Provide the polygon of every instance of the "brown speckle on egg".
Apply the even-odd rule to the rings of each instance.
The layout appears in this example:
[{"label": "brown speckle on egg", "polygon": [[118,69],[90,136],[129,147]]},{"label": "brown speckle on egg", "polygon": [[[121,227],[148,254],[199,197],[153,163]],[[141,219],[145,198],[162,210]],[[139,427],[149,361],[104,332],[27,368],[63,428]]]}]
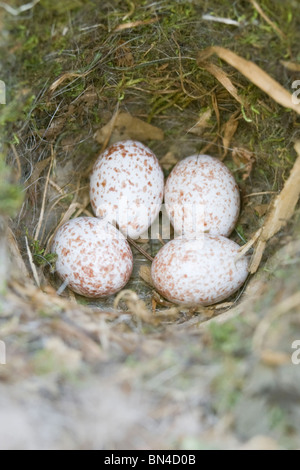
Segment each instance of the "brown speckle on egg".
[{"label": "brown speckle on egg", "polygon": [[247,256],[235,262],[240,247],[234,242],[222,236],[215,236],[204,234],[198,239],[184,239],[178,238],[168,243],[159,251],[154,260],[151,271],[154,286],[164,297],[172,302],[191,306],[204,305],[212,305],[225,299],[236,292],[244,283],[248,275],[248,266],[249,262]]},{"label": "brown speckle on egg", "polygon": [[[91,176],[90,193],[92,207],[97,217],[102,218],[112,223],[117,222],[120,229],[124,234],[136,239],[146,231],[156,218],[160,210],[163,198],[164,186],[164,176],[159,163],[153,152],[140,142],[128,140],[114,144],[107,149],[104,153],[100,155],[95,165]],[[122,220],[126,211],[127,221]],[[139,222],[138,227],[135,220]]]},{"label": "brown speckle on egg", "polygon": [[123,288],[128,282],[132,272],[133,264],[133,259],[130,247],[124,236],[114,227],[109,223],[95,218],[84,217],[71,220],[59,229],[52,244],[52,252],[55,252],[58,256],[56,265],[57,273],[62,280],[67,283],[69,288],[75,292],[86,297],[97,298],[105,297],[114,294]]},{"label": "brown speckle on egg", "polygon": [[171,173],[166,183],[165,194],[165,202],[168,215],[178,235],[183,235],[187,237],[191,237],[201,232],[206,231],[213,235],[218,235],[229,236],[236,224],[239,216],[240,206],[240,198],[239,189],[232,174],[224,164],[216,158],[206,155],[194,155],[184,159],[177,164]]}]

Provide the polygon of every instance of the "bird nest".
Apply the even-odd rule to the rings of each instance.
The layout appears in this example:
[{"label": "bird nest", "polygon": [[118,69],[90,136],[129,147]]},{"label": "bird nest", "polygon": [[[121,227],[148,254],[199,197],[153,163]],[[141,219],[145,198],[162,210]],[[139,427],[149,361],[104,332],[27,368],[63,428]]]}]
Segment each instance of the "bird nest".
[{"label": "bird nest", "polygon": [[[299,212],[297,205],[300,188],[299,102],[293,95],[292,85],[300,73],[297,58],[299,39],[289,31],[296,31],[297,14],[290,16],[291,28],[281,28],[253,1],[238,13],[228,6],[215,5],[217,14],[205,16],[204,7],[192,2],[144,2],[139,6],[131,2],[102,2],[98,21],[94,20],[94,1],[87,7],[81,0],[66,2],[66,8],[56,2],[43,1],[33,3],[27,12],[16,9],[0,16],[3,25],[2,44],[4,77],[7,104],[2,104],[0,120],[3,134],[1,168],[1,277],[0,333],[11,352],[11,367],[0,369],[0,380],[14,381],[17,373],[27,378],[32,373],[79,371],[87,363],[95,367],[132,356],[146,362],[166,349],[181,351],[188,335],[198,355],[199,337],[207,348],[204,360],[213,361],[217,351],[232,354],[253,355],[266,366],[277,367],[290,362],[291,331],[299,326],[298,314],[300,301],[296,276],[299,268]],[[153,287],[149,271],[151,260],[161,247],[162,240],[138,240],[132,244],[135,262],[133,275],[126,289],[116,296],[95,300],[78,296],[67,289],[58,294],[60,283],[55,273],[55,257],[50,250],[52,239],[59,227],[72,218],[92,214],[89,195],[89,175],[97,157],[110,144],[127,138],[139,140],[150,146],[159,159],[166,178],[178,160],[196,153],[208,153],[222,160],[233,172],[241,190],[242,208],[240,219],[231,238],[252,256],[248,281],[242,289],[225,303],[210,307],[183,308],[166,301]],[[285,14],[284,6],[277,5],[278,14]],[[229,10],[235,23],[228,22]]]}]

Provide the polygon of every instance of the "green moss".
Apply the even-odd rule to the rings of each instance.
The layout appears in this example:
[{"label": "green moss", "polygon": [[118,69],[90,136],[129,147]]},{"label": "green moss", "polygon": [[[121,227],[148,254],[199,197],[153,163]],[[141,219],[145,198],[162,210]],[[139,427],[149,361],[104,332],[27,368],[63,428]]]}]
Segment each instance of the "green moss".
[{"label": "green moss", "polygon": [[32,363],[34,370],[37,375],[45,375],[54,374],[60,376],[65,379],[70,380],[75,380],[76,382],[77,373],[79,369],[79,359],[74,359],[69,355],[68,350],[65,355],[57,353],[53,350],[44,349],[37,352],[34,356]]},{"label": "green moss", "polygon": [[249,349],[251,345],[249,340],[245,342],[243,329],[245,326],[241,319],[237,319],[237,320],[225,323],[226,324],[218,324],[217,322],[213,322],[210,326],[209,330],[211,335],[212,343],[212,347],[216,350],[223,353],[231,355],[238,355],[245,354]]},{"label": "green moss", "polygon": [[212,391],[214,394],[214,405],[218,413],[223,414],[234,408],[242,397],[242,392],[244,384],[244,377],[239,363],[230,358],[226,358],[223,362],[223,368],[221,373],[216,376],[212,383]]},{"label": "green moss", "polygon": [[18,185],[13,183],[10,176],[10,170],[5,164],[3,155],[0,154],[0,215],[9,216],[15,216],[20,208],[24,196],[22,192],[22,188]]},{"label": "green moss", "polygon": [[32,253],[34,261],[38,266],[43,267],[49,267],[51,273],[54,273],[56,268],[57,255],[54,253],[45,253],[45,249],[44,248],[40,246],[40,242],[37,240],[32,240],[30,243]]},{"label": "green moss", "polygon": [[54,13],[59,16],[62,16],[66,14],[71,11],[78,9],[83,6],[86,6],[86,3],[90,3],[91,2],[86,2],[86,0],[65,0],[64,2],[60,2],[49,0],[41,0],[40,2],[40,6],[43,7],[44,11],[48,13],[49,11]]}]

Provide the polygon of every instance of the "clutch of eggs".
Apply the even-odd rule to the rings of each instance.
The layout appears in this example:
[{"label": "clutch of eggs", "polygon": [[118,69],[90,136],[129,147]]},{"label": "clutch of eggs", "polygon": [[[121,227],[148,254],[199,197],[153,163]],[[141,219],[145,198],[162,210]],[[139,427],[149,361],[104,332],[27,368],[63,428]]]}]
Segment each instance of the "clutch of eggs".
[{"label": "clutch of eggs", "polygon": [[149,228],[156,218],[160,210],[163,198],[164,188],[164,176],[158,160],[152,151],[140,142],[128,140],[111,145],[104,153],[100,155],[93,168],[90,181],[90,194],[92,207],[96,216],[117,225],[124,235],[137,239]]},{"label": "clutch of eggs", "polygon": [[57,273],[64,283],[66,287],[83,296],[93,298],[105,297],[116,293],[126,285],[131,275],[133,267],[133,256],[129,245],[122,233],[109,223],[92,217],[83,217],[70,220],[59,229],[55,236],[52,246],[52,252],[57,254],[58,258],[56,264]]},{"label": "clutch of eggs", "polygon": [[248,275],[248,258],[244,257],[236,261],[240,248],[238,244],[222,236],[214,236],[207,234],[203,234],[198,239],[175,239],[166,244],[157,254],[152,265],[151,273],[154,286],[166,299],[177,304],[192,306],[202,305],[206,306],[214,304],[227,298],[236,292],[244,283]]},{"label": "clutch of eggs", "polygon": [[233,230],[238,220],[240,208],[240,198],[239,189],[232,174],[224,164],[216,158],[206,155],[193,155],[179,162],[174,168],[170,174],[165,186],[165,200],[166,210],[177,235],[182,235],[186,237],[196,237],[203,232],[208,232],[213,235],[229,236]]}]

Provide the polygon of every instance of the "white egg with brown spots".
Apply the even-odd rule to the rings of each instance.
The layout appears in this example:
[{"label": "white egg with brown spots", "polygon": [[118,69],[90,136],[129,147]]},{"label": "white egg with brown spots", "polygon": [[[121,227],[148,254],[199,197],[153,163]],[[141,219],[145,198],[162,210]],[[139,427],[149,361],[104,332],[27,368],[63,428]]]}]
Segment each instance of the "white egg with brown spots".
[{"label": "white egg with brown spots", "polygon": [[126,285],[130,278],[133,267],[133,257],[129,244],[123,235],[111,224],[93,217],[83,217],[70,220],[59,229],[55,236],[52,246],[52,252],[58,255],[56,266],[57,274],[71,290],[85,297],[94,298],[106,297],[116,293]]},{"label": "white egg with brown spots", "polygon": [[238,186],[230,170],[219,159],[206,155],[193,155],[179,162],[172,171],[166,183],[165,192],[165,200],[166,210],[177,235],[182,235],[189,238],[198,235],[202,232],[207,232],[213,235],[229,236],[233,230],[238,220],[240,209],[240,195]]},{"label": "white egg with brown spots", "polygon": [[182,239],[178,238],[165,245],[157,254],[152,265],[151,273],[154,286],[161,295],[170,301],[180,305],[195,306],[199,305],[206,306],[214,304],[226,299],[237,291],[244,283],[248,275],[248,258],[244,257],[236,261],[239,250],[239,245],[223,236],[215,236],[204,234],[198,239]]},{"label": "white egg with brown spots", "polygon": [[164,188],[164,176],[158,160],[152,151],[140,142],[128,140],[111,145],[104,153],[100,155],[94,166],[90,181],[90,192],[91,202],[95,215],[117,225],[124,235],[137,240],[150,226],[156,218],[160,210],[163,198]]}]

